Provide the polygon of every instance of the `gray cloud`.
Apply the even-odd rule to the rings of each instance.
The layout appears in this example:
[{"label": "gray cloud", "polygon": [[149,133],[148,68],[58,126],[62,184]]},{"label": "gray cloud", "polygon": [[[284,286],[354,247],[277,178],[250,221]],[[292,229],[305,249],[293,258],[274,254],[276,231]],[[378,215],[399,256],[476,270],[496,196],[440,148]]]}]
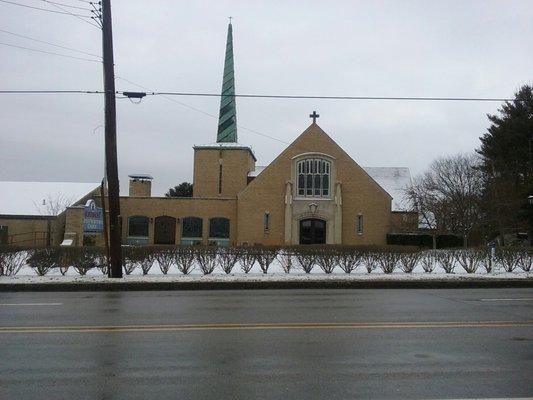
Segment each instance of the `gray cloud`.
[{"label": "gray cloud", "polygon": [[[533,3],[527,1],[500,2],[496,1],[372,1],[197,1],[193,2],[113,0],[116,75],[156,90],[218,92],[221,85],[227,16],[233,16],[237,92],[246,93],[307,94],[399,96],[469,96],[478,97],[511,96],[519,86],[532,80],[533,55],[529,43],[533,33]],[[353,101],[237,99],[238,124],[290,142],[309,125],[308,113],[316,109],[321,115],[318,123],[363,166],[410,166],[414,173],[421,172],[435,156],[474,149],[487,125],[486,113],[494,113],[500,104],[478,103],[444,103]],[[101,96],[0,96],[0,180],[51,180],[100,181],[102,173],[102,129],[93,130],[103,123],[103,102]],[[217,120],[160,97],[148,97],[139,105],[118,99],[119,168],[124,190],[128,173],[152,173],[156,179],[154,188],[159,194],[178,182],[192,179],[192,145],[215,141]],[[4,89],[102,89],[101,65],[0,46],[0,86]],[[99,54],[101,37],[98,30],[70,16],[54,15],[0,3],[2,29]],[[261,164],[267,164],[284,148],[283,144],[241,129],[238,134],[241,142],[252,145]],[[176,100],[214,115],[218,114],[218,99],[181,97]],[[67,53],[68,52],[0,33],[1,42]],[[134,86],[118,79],[117,88],[135,90]]]}]

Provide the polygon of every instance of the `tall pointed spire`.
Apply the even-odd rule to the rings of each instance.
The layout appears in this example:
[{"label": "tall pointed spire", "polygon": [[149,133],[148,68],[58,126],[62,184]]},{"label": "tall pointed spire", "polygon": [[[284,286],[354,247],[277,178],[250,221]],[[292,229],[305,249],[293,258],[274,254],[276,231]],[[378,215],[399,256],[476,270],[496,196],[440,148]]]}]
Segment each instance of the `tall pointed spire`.
[{"label": "tall pointed spire", "polygon": [[228,28],[223,79],[218,128],[217,137],[217,142],[224,142],[237,143],[237,127],[236,114],[235,89],[234,72],[233,49],[232,26],[231,19]]}]

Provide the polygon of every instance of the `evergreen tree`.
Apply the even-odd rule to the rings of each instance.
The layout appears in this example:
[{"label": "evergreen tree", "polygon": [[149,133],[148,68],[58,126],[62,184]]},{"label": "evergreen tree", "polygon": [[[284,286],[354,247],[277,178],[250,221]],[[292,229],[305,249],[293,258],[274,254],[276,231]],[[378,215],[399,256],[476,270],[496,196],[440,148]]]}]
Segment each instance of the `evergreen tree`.
[{"label": "evergreen tree", "polygon": [[488,115],[491,124],[486,133],[481,137],[481,147],[477,151],[482,157],[482,167],[485,177],[485,194],[484,209],[487,224],[490,229],[499,233],[501,238],[506,233],[513,233],[524,229],[526,220],[527,196],[533,194],[532,144],[533,126],[533,86],[525,85],[515,94],[515,101],[505,102],[499,110],[497,115]]},{"label": "evergreen tree", "polygon": [[182,183],[174,187],[169,189],[167,193],[164,195],[167,197],[192,197],[193,193],[193,186],[191,183],[187,182],[182,182]]}]

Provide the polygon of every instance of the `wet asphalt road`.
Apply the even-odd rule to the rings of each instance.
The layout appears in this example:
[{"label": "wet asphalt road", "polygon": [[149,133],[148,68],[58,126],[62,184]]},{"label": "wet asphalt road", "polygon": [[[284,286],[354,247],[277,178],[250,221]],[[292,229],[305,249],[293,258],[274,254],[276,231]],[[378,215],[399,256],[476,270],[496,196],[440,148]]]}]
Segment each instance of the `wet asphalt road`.
[{"label": "wet asphalt road", "polygon": [[294,399],[533,397],[533,289],[387,290],[349,290],[158,292],[0,293],[0,399]]}]

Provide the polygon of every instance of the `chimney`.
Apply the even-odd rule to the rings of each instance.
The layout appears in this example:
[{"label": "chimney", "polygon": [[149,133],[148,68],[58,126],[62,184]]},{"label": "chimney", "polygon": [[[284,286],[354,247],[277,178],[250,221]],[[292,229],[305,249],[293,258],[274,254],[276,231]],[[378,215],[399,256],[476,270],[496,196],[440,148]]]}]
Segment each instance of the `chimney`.
[{"label": "chimney", "polygon": [[152,176],[145,174],[137,174],[135,175],[129,175],[130,180],[129,185],[129,197],[151,197],[151,182],[153,178]]}]

